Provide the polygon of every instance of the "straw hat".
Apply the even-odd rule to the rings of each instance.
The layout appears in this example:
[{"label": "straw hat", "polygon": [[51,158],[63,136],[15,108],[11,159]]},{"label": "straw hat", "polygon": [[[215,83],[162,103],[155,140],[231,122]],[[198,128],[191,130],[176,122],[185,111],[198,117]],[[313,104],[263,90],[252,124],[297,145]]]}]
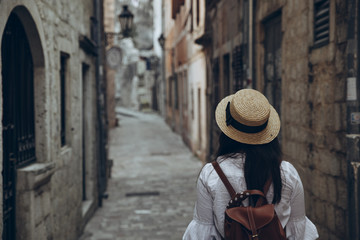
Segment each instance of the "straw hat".
[{"label": "straw hat", "polygon": [[216,109],[215,116],[217,124],[223,133],[233,140],[243,143],[255,145],[269,143],[277,136],[280,130],[280,120],[277,112],[270,104],[265,96],[258,91],[251,89],[242,89],[232,95],[228,96],[221,100]]}]

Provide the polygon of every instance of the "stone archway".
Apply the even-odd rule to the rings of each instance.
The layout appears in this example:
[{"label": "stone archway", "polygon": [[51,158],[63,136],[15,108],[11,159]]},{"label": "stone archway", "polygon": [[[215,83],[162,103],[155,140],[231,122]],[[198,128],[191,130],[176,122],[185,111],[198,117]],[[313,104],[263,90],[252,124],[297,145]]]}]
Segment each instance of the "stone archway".
[{"label": "stone archway", "polygon": [[6,240],[15,239],[16,209],[16,169],[36,161],[35,146],[34,107],[34,99],[33,64],[31,52],[24,28],[20,20],[16,14],[12,13],[9,18],[5,28],[1,46],[2,68],[3,104],[3,118],[2,123],[3,129],[2,133],[3,139],[3,217],[4,225],[2,238]]},{"label": "stone archway", "polygon": [[39,137],[47,130],[37,131],[39,125],[44,123],[45,119],[38,116],[46,107],[39,104],[45,93],[41,91],[45,85],[45,63],[42,45],[37,29],[37,27],[29,11],[23,6],[19,6],[10,11],[1,39],[1,75],[2,93],[3,97],[1,107],[3,117],[2,120],[2,146],[3,152],[2,156],[3,204],[3,230],[2,239],[18,239],[16,226],[18,226],[17,220],[20,212],[16,213],[18,206],[16,179],[18,169],[36,162],[38,157],[44,160],[41,150],[36,149],[39,144]]}]

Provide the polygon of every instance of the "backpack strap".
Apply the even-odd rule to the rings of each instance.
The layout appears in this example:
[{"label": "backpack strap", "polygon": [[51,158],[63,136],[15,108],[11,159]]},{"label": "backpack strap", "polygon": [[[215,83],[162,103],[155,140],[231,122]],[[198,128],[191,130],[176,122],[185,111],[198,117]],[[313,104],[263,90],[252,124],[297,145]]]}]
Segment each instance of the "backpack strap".
[{"label": "backpack strap", "polygon": [[221,168],[217,161],[213,161],[212,164],[217,173],[227,189],[232,199],[236,194],[236,192],[228,180]]},{"label": "backpack strap", "polygon": [[[236,192],[228,180],[217,161],[213,161],[212,164],[217,173],[230,194],[231,198],[235,197],[236,193]],[[256,203],[256,207],[262,206],[265,203],[267,203],[266,196],[267,193],[270,187],[272,182],[272,178],[269,178],[265,184],[264,187],[263,192],[259,192],[264,194],[264,196],[259,198],[257,202]],[[248,192],[254,191],[254,192],[258,190],[252,190]]]},{"label": "backpack strap", "polygon": [[272,178],[270,177],[266,182],[264,186],[263,192],[265,196],[266,195],[270,187],[272,182]]},{"label": "backpack strap", "polygon": [[265,199],[263,198],[259,198],[256,204],[256,207],[259,207],[263,205],[265,200],[265,204],[267,203],[266,196],[266,195],[270,187],[272,182],[272,178],[270,177],[266,182],[264,186],[263,192],[265,197]]}]

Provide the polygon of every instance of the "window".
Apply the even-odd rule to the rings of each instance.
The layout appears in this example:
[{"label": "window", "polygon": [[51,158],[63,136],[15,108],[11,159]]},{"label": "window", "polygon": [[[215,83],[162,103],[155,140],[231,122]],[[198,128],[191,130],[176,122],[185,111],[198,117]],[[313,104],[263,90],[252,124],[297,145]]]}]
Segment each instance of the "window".
[{"label": "window", "polygon": [[225,54],[223,57],[223,85],[224,95],[222,96],[228,96],[230,93],[230,58],[229,54]]},{"label": "window", "polygon": [[200,20],[200,0],[196,0],[196,22],[197,26],[199,26]]},{"label": "window", "polygon": [[61,142],[61,146],[65,146],[66,144],[66,89],[67,71],[69,55],[65,53],[61,53],[60,58],[60,107],[61,121],[60,130]]},{"label": "window", "polygon": [[190,95],[191,99],[191,114],[193,120],[194,118],[194,91],[192,87],[191,90],[191,97]]},{"label": "window", "polygon": [[330,18],[329,13],[329,0],[314,0],[314,48],[320,47],[325,45],[329,43],[329,25],[330,27],[329,21]]},{"label": "window", "polygon": [[176,74],[174,74],[174,99],[175,109],[179,109],[179,90],[178,75]]},{"label": "window", "polygon": [[172,85],[173,85],[172,81],[172,77],[169,77],[168,80],[169,85],[168,86],[168,106],[171,107],[172,107],[172,98],[173,96],[172,91],[173,93]]},{"label": "window", "polygon": [[188,104],[188,86],[187,71],[184,71],[182,75],[183,77],[183,105],[184,109],[187,110]]},{"label": "window", "polygon": [[235,92],[243,88],[243,54],[242,47],[240,46],[238,46],[234,48],[233,53],[233,57],[232,64],[234,81],[233,84],[233,92]]},{"label": "window", "polygon": [[87,163],[88,156],[87,155],[87,151],[89,144],[88,145],[89,138],[87,129],[91,128],[90,127],[85,115],[87,113],[91,112],[90,106],[90,101],[88,101],[89,89],[88,85],[89,81],[88,77],[89,73],[89,65],[83,63],[82,66],[82,121],[82,126],[83,124],[82,133],[82,152],[83,150],[82,159],[82,200],[84,201],[88,200],[87,194],[87,172],[88,168]]},{"label": "window", "polygon": [[213,70],[213,92],[214,108],[216,107],[220,100],[219,87],[219,60],[217,57],[214,61]]},{"label": "window", "polygon": [[280,12],[271,18],[270,18],[264,22],[264,31],[265,35],[264,44],[264,66],[263,70],[264,76],[264,93],[270,102],[281,116],[281,101],[282,97],[281,70],[281,63],[282,59],[281,52],[282,41],[281,20],[282,16]]},{"label": "window", "polygon": [[184,96],[183,94],[184,88],[183,84],[184,85],[182,72],[178,72],[180,73],[177,73],[177,77],[178,91],[179,92],[178,97],[178,108],[183,107],[183,100]]},{"label": "window", "polygon": [[176,18],[176,14],[180,12],[180,9],[183,4],[184,6],[185,0],[173,0],[172,3],[172,18],[174,19]]}]

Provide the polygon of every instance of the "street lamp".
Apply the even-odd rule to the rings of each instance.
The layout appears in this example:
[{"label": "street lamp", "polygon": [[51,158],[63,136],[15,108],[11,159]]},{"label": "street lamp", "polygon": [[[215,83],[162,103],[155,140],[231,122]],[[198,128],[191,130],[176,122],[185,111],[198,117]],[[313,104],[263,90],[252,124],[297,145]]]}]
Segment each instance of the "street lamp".
[{"label": "street lamp", "polygon": [[159,36],[158,41],[162,49],[164,49],[165,45],[165,40],[166,40],[163,34],[163,33]]},{"label": "street lamp", "polygon": [[128,6],[127,5],[123,5],[123,9],[121,13],[118,16],[121,28],[121,32],[119,33],[111,32],[107,32],[105,33],[106,41],[106,45],[108,44],[108,40],[109,38],[113,38],[115,36],[120,36],[123,38],[129,37],[131,34],[133,26],[133,21],[134,15],[128,10]]},{"label": "street lamp", "polygon": [[122,32],[123,36],[124,37],[128,37],[130,34],[132,30],[133,21],[134,15],[128,10],[128,6],[126,5],[124,5],[123,8],[123,10],[119,16],[118,16],[121,27]]}]

